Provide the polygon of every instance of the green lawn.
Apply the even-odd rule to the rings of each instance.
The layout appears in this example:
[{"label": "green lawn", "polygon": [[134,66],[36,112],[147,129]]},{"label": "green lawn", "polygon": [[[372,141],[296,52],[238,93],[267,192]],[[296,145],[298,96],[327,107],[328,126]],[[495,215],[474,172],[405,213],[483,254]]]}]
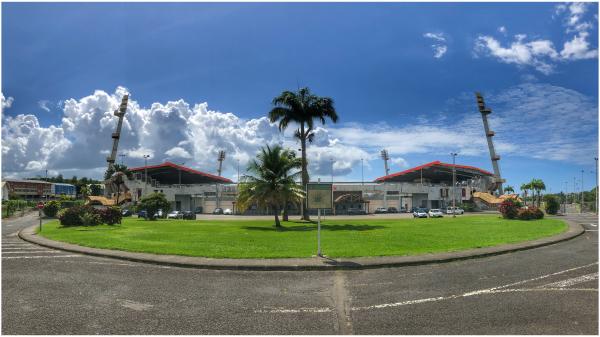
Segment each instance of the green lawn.
[{"label": "green lawn", "polygon": [[[316,224],[300,222],[286,222],[282,230],[276,230],[271,221],[261,220],[238,221],[208,220],[197,221],[173,220],[147,221],[135,218],[124,218],[122,225],[109,226],[61,228],[56,220],[45,225],[41,235],[50,239],[92,247],[141,252],[222,258],[264,258],[309,257],[316,253]],[[531,240],[560,233],[568,228],[562,220],[550,219],[523,221],[502,219],[495,215],[476,216],[460,216],[454,219],[450,217],[431,219],[379,219],[357,220],[328,220],[322,222],[322,241],[323,253],[331,257],[410,255],[461,250]]]}]

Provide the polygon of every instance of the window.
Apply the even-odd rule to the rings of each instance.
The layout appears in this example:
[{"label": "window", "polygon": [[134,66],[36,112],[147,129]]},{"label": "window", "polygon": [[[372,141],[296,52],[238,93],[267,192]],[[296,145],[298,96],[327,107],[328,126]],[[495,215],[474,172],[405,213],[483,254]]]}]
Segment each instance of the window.
[{"label": "window", "polygon": [[464,188],[462,188],[462,197],[466,197],[466,189]]}]

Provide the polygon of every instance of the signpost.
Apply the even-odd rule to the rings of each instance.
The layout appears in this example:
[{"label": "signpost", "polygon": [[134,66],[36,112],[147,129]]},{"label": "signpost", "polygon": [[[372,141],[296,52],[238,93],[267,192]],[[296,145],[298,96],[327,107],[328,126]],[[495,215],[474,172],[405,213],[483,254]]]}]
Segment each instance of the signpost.
[{"label": "signpost", "polygon": [[318,215],[317,245],[317,256],[323,257],[321,250],[320,229],[321,231],[321,209],[333,209],[333,204],[332,183],[320,183],[320,178],[318,183],[308,183],[306,187],[307,205],[307,209],[317,209]]},{"label": "signpost", "polygon": [[42,210],[44,206],[44,204],[43,202],[39,202],[37,205],[39,218],[39,229],[41,233],[42,227]]}]

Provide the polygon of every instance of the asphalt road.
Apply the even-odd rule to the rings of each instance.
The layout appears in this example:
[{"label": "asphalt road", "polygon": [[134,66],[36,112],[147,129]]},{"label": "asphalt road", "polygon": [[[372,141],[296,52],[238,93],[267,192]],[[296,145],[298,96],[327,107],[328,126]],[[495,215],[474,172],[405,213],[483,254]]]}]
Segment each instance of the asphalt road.
[{"label": "asphalt road", "polygon": [[588,231],[573,240],[535,249],[485,258],[430,265],[356,271],[255,272],[202,270],[150,265],[88,256],[52,250],[24,242],[16,236],[17,230],[32,223],[37,218],[31,216],[2,222],[2,334],[9,334],[598,334],[598,221],[594,215],[567,215],[583,224]]}]

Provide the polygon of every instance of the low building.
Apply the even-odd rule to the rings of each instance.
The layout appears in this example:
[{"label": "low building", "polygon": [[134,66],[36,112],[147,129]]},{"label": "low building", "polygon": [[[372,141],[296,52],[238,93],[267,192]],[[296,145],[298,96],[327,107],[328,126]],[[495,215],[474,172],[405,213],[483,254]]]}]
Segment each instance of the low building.
[{"label": "low building", "polygon": [[[334,214],[347,214],[349,209],[359,209],[372,214],[376,208],[386,208],[393,207],[399,210],[409,210],[414,207],[437,208],[444,208],[452,205],[452,195],[454,190],[456,204],[473,201],[473,193],[478,192],[486,193],[494,187],[494,176],[491,172],[470,166],[449,164],[436,161],[378,178],[373,182],[366,183],[356,182],[333,182]],[[131,200],[135,203],[145,195],[155,192],[163,192],[174,210],[199,210],[203,213],[212,213],[215,208],[231,209],[236,213],[237,184],[226,178],[206,173],[168,162],[162,164],[129,169],[133,172],[133,179],[125,181],[127,189],[131,194]],[[261,210],[251,206],[244,214],[269,214],[270,210]],[[299,206],[291,204],[287,206],[289,215],[299,214]],[[453,169],[456,177],[456,187],[452,189]],[[145,178],[147,173],[147,183]]]},{"label": "low building", "polygon": [[52,183],[51,192],[53,197],[57,197],[64,196],[75,198],[76,196],[76,186],[71,184],[59,183]]},{"label": "low building", "polygon": [[3,181],[5,184],[5,188],[3,188],[3,199],[4,197],[4,191],[6,190],[8,198],[16,198],[40,200],[40,199],[49,198],[52,194],[52,184],[48,182],[37,180],[4,179]]}]

